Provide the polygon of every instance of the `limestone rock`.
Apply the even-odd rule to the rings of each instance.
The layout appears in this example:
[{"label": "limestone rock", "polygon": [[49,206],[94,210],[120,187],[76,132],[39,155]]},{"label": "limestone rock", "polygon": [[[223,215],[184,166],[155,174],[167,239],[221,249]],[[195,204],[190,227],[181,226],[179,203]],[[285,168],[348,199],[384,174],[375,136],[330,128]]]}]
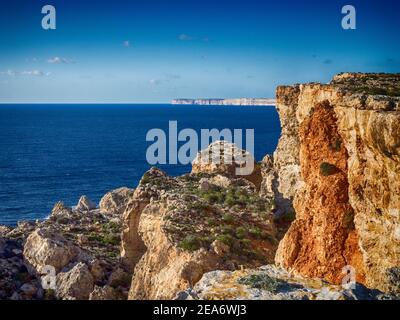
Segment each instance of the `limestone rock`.
[{"label": "limestone rock", "polygon": [[200,151],[192,163],[192,173],[200,173],[219,174],[231,177],[242,177],[250,181],[255,184],[258,189],[260,187],[261,179],[261,174],[260,169],[254,158],[249,152],[240,149],[234,144],[224,141],[216,141],[211,144],[205,149]]},{"label": "limestone rock", "polygon": [[[153,168],[143,176],[134,196],[124,214],[124,230],[122,238],[122,255],[134,271],[128,299],[171,299],[180,291],[195,284],[205,272],[219,268],[226,269],[235,269],[242,265],[256,266],[273,259],[277,243],[269,201],[259,197],[253,184],[241,178],[232,177],[228,188],[212,185],[206,191],[198,187],[205,181],[204,174],[194,173],[175,178],[170,177],[161,171]],[[215,175],[206,173],[207,181],[211,181]]]},{"label": "limestone rock", "polygon": [[[281,134],[276,151],[274,152],[273,161],[274,172],[271,170],[265,170],[263,182],[264,187],[263,190],[269,195],[273,192],[275,196],[275,202],[280,214],[284,214],[293,210],[292,203],[297,190],[301,188],[303,182],[300,173],[300,168],[299,153],[300,149],[299,124],[296,117],[296,113],[298,106],[298,100],[300,92],[300,87],[296,84],[295,86],[281,87],[277,87],[277,104],[276,108],[279,114],[281,125]],[[269,160],[265,159],[268,165]]]},{"label": "limestone rock", "polygon": [[228,177],[221,175],[216,175],[211,178],[210,179],[210,183],[216,186],[223,188],[227,188],[231,186],[233,182],[231,178],[230,180]]},{"label": "limestone rock", "polygon": [[116,294],[115,289],[109,286],[99,287],[101,286],[95,286],[93,291],[90,293],[89,300],[116,300],[118,297],[117,292]]},{"label": "limestone rock", "polygon": [[83,195],[79,200],[79,201],[75,209],[79,211],[88,211],[93,210],[97,208],[97,205],[93,202],[85,195]]},{"label": "limestone rock", "polygon": [[[373,288],[377,288],[383,291],[397,293],[396,278],[391,271],[400,267],[399,239],[398,234],[400,222],[400,147],[400,112],[399,106],[400,75],[378,74],[342,74],[334,78],[331,84],[309,84],[292,87],[278,87],[278,110],[283,105],[289,109],[296,125],[288,125],[292,130],[292,135],[297,140],[291,147],[298,156],[297,163],[301,169],[300,184],[293,184],[296,219],[280,244],[276,258],[276,262],[292,271],[307,276],[321,277],[338,284],[343,277],[342,268],[348,265],[355,269],[357,280]],[[285,164],[278,173],[280,181],[285,177]],[[288,160],[287,168],[293,168]],[[283,131],[288,124],[282,123]]]},{"label": "limestone rock", "polygon": [[23,254],[26,261],[37,273],[41,273],[42,268],[47,265],[54,267],[57,272],[69,263],[78,255],[80,250],[75,246],[67,241],[62,236],[46,232],[44,229],[37,229],[28,237],[24,246]]},{"label": "limestone rock", "polygon": [[304,278],[300,276],[294,276],[282,269],[272,265],[268,265],[257,269],[248,269],[237,271],[214,271],[204,274],[201,280],[191,289],[181,292],[177,296],[178,299],[197,300],[371,300],[396,299],[396,297],[384,294],[377,290],[371,290],[360,284],[356,283],[351,287],[335,286],[316,278]]},{"label": "limestone rock", "polygon": [[229,253],[230,249],[230,247],[226,244],[219,240],[215,240],[211,245],[212,248],[218,256],[223,256],[228,253]]},{"label": "limestone rock", "polygon": [[79,262],[81,263],[76,264],[72,269],[66,272],[62,272],[57,275],[57,280],[56,293],[59,298],[67,300],[87,300],[94,287],[94,281],[93,277],[85,263]]},{"label": "limestone rock", "polygon": [[24,283],[20,288],[20,289],[24,294],[30,298],[32,298],[37,292],[37,288],[31,284],[29,283]]},{"label": "limestone rock", "polygon": [[119,215],[122,215],[125,210],[130,199],[132,198],[134,193],[134,189],[131,189],[124,187],[111,191],[104,195],[99,204],[100,210],[104,214],[111,213]]},{"label": "limestone rock", "polygon": [[0,225],[0,237],[5,237],[11,230],[11,228],[7,226]]}]

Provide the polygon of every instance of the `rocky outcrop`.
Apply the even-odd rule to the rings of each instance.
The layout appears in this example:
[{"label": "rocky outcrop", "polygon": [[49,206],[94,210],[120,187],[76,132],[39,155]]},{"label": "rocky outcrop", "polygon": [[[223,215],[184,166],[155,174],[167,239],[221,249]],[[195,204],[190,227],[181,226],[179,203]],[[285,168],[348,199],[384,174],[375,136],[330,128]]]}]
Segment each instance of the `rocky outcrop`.
[{"label": "rocky outcrop", "polygon": [[371,290],[360,284],[355,284],[346,287],[334,285],[325,282],[320,279],[306,278],[299,276],[294,276],[283,269],[272,265],[267,265],[253,270],[249,269],[234,271],[214,271],[204,274],[201,280],[191,289],[178,293],[176,298],[180,300],[378,300],[395,299],[395,297],[384,294],[377,290]]},{"label": "rocky outcrop", "polygon": [[238,98],[236,99],[176,99],[172,100],[171,104],[186,105],[222,105],[243,106],[275,106],[275,99],[259,98]]},{"label": "rocky outcrop", "polygon": [[109,213],[113,213],[117,214],[122,215],[126,208],[128,203],[133,196],[135,190],[124,187],[118,189],[111,191],[104,195],[100,201],[99,206],[101,212],[105,214]]},{"label": "rocky outcrop", "polygon": [[58,272],[75,258],[79,253],[79,249],[60,235],[48,232],[43,229],[38,229],[31,234],[30,234],[26,241],[24,248],[24,257],[30,267],[31,266],[36,273],[41,274],[43,266],[52,266]]},{"label": "rocky outcrop", "polygon": [[220,174],[229,177],[242,177],[253,183],[257,189],[260,189],[262,179],[260,167],[257,164],[254,158],[250,153],[239,148],[235,144],[224,141],[215,141],[206,148],[198,153],[192,164],[192,173],[196,174],[197,173]]},{"label": "rocky outcrop", "polygon": [[[79,210],[65,206],[62,202],[58,202],[54,207],[48,219],[44,221],[35,223],[21,222],[14,228],[2,228],[2,234],[0,238],[0,299],[28,300],[33,299],[87,299],[93,291],[92,299],[96,299],[100,297],[115,297],[115,299],[126,299],[130,285],[131,275],[120,262],[120,234],[122,230],[121,214],[115,211],[102,214],[99,209],[87,209]],[[45,274],[52,277],[51,267],[54,267],[56,283],[54,290],[50,290],[42,288],[42,281]]]},{"label": "rocky outcrop", "polygon": [[[217,269],[237,269],[241,265],[256,266],[273,259],[277,243],[275,236],[275,230],[270,209],[271,204],[257,195],[254,185],[241,178],[230,178],[232,184],[226,189],[213,184],[214,175],[203,173],[186,175],[176,178],[169,177],[161,171],[153,168],[145,174],[136,190],[135,195],[124,215],[124,226],[122,252],[134,269],[129,299],[171,299],[180,291],[194,285],[205,272]],[[137,246],[139,238],[145,246]],[[219,176],[215,181],[224,181]],[[205,182],[209,186],[204,189]]]},{"label": "rocky outcrop", "polygon": [[72,269],[66,272],[62,272],[57,275],[56,284],[56,293],[59,298],[66,300],[87,300],[89,296],[93,290],[94,286],[94,279],[88,268],[86,264],[81,262],[76,264]]},{"label": "rocky outcrop", "polygon": [[324,278],[335,283],[340,283],[342,268],[349,265],[355,269],[357,280],[373,288],[388,292],[398,292],[400,257],[398,232],[400,224],[399,210],[400,206],[400,139],[400,79],[400,75],[364,74],[343,74],[338,76],[329,85],[313,84],[303,85],[296,87],[282,87],[278,89],[278,106],[284,99],[279,97],[284,92],[289,92],[288,103],[295,112],[298,125],[297,135],[299,139],[298,159],[301,170],[300,184],[293,188],[295,195],[294,206],[296,213],[296,219],[280,244],[276,259],[279,265],[306,276],[316,276]]},{"label": "rocky outcrop", "polygon": [[97,208],[97,205],[92,201],[85,195],[83,195],[79,200],[79,201],[75,209],[79,211],[88,211],[93,210]]},{"label": "rocky outcrop", "polygon": [[276,108],[279,114],[281,125],[281,134],[276,151],[274,153],[273,158],[274,178],[270,178],[271,183],[267,180],[269,188],[273,191],[279,216],[293,211],[292,204],[296,191],[301,187],[303,182],[300,173],[300,169],[299,152],[300,148],[299,125],[296,115],[300,90],[299,86],[291,86],[289,87],[278,87],[277,92],[277,103]]}]

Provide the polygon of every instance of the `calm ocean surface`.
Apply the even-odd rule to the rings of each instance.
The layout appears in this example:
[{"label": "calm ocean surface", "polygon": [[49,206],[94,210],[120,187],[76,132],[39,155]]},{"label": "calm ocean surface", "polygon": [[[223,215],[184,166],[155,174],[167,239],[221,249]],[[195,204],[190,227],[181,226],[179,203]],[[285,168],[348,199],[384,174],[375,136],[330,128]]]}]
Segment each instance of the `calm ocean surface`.
[{"label": "calm ocean surface", "polygon": [[[152,143],[145,140],[147,131],[153,128],[168,130],[168,120],[178,120],[178,129],[193,128],[199,133],[201,128],[208,129],[255,129],[255,155],[258,161],[266,154],[275,151],[280,133],[280,125],[277,112],[274,107],[192,106],[148,105],[0,105],[0,224],[14,225],[18,220],[44,219],[48,215],[55,202],[62,200],[68,205],[75,205],[81,195],[86,194],[97,203],[107,191],[123,186],[135,187],[145,171],[150,168],[146,161],[146,149]],[[172,175],[177,175],[191,171],[190,165],[165,165],[160,167]]]}]

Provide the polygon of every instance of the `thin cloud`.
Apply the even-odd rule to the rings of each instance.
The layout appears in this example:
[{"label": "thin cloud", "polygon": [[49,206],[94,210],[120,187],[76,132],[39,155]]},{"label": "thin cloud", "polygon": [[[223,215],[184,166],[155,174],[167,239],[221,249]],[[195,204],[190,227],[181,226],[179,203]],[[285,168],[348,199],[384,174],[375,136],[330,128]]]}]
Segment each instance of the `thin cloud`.
[{"label": "thin cloud", "polygon": [[130,41],[128,40],[124,40],[126,41],[123,41],[122,45],[125,47],[130,47],[131,45]]},{"label": "thin cloud", "polygon": [[186,34],[180,34],[178,37],[179,40],[184,41],[189,41],[194,39],[194,37]]},{"label": "thin cloud", "polygon": [[167,73],[166,75],[165,73],[166,78],[171,79],[180,79],[181,77],[180,75],[176,74]]},{"label": "thin cloud", "polygon": [[149,81],[150,85],[155,86],[159,85],[160,83],[161,85],[161,80],[157,79],[152,79],[150,80]]},{"label": "thin cloud", "polygon": [[48,72],[44,72],[40,70],[35,69],[33,70],[25,70],[20,72],[12,70],[9,69],[9,70],[1,72],[0,71],[0,75],[4,75],[12,77],[19,76],[19,75],[22,76],[48,76],[52,73]]},{"label": "thin cloud", "polygon": [[178,38],[181,41],[188,41],[197,40],[205,42],[209,42],[210,41],[208,37],[199,37],[190,35],[183,33],[179,35]]},{"label": "thin cloud", "polygon": [[23,71],[20,73],[21,75],[30,76],[48,76],[52,74],[49,72],[45,72],[38,70],[29,70],[27,71]]},{"label": "thin cloud", "polygon": [[5,71],[1,71],[0,74],[0,75],[4,75],[13,77],[17,75],[17,74],[18,73],[13,70],[9,70],[11,69]]},{"label": "thin cloud", "polygon": [[73,63],[73,61],[68,59],[56,56],[57,57],[53,57],[47,60],[48,63],[53,64],[68,64]]},{"label": "thin cloud", "polygon": [[27,61],[25,62],[31,62],[35,63],[39,62],[39,59],[35,57],[31,58],[24,59]]}]

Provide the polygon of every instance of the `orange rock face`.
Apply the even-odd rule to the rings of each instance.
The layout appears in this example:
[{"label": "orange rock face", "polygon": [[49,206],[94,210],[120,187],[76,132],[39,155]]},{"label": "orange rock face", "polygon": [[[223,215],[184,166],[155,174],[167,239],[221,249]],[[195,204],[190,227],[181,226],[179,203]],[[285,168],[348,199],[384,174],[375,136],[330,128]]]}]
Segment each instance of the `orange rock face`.
[{"label": "orange rock face", "polygon": [[294,202],[294,207],[296,211],[296,219],[285,236],[280,245],[275,259],[279,265],[305,276],[323,278],[333,283],[341,283],[344,276],[342,272],[343,267],[350,265],[356,269],[357,282],[364,282],[364,269],[362,257],[358,244],[358,237],[354,227],[354,211],[349,202],[348,190],[349,186],[347,176],[348,166],[347,168],[348,155],[338,131],[335,112],[328,102],[316,104],[310,116],[301,123],[299,128],[300,142],[300,157],[301,173],[304,184],[303,188],[297,192]]}]

